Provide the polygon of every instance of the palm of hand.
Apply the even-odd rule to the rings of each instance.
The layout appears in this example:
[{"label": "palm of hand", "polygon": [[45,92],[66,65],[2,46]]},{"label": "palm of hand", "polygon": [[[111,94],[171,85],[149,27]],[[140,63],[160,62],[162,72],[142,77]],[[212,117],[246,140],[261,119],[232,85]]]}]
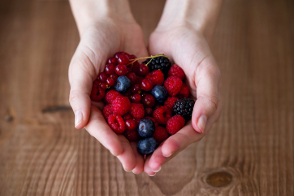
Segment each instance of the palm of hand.
[{"label": "palm of hand", "polygon": [[95,25],[100,28],[93,27],[88,29],[84,32],[80,43],[72,59],[69,70],[69,78],[72,89],[71,88],[70,102],[75,113],[79,110],[84,110],[84,121],[75,127],[80,128],[85,127],[89,133],[93,136],[113,154],[116,155],[121,162],[125,170],[132,170],[136,173],[141,173],[143,170],[144,161],[142,156],[137,151],[135,143],[131,143],[123,136],[116,135],[110,128],[106,122],[101,112],[104,103],[92,103],[89,96],[91,91],[92,83],[100,72],[104,71],[106,59],[118,51],[127,51],[138,56],[147,56],[147,50],[144,41],[141,29],[137,24],[129,23],[118,23],[111,21],[105,21]]},{"label": "palm of hand", "polygon": [[205,128],[205,134],[210,129],[214,121],[218,120],[221,108],[219,100],[219,94],[218,89],[220,77],[220,73],[218,68],[210,51],[208,44],[202,35],[186,27],[178,27],[171,30],[156,30],[151,36],[149,40],[149,48],[150,54],[165,54],[177,64],[182,67],[186,75],[192,96],[197,99],[193,111],[192,122],[187,124],[184,128],[174,135],[170,137],[160,146],[156,150],[146,161],[144,167],[145,172],[150,175],[153,175],[155,171],[159,170],[161,165],[167,162],[178,153],[189,145],[197,141],[201,140],[204,134],[200,134],[204,129],[200,126],[198,122],[201,115],[204,114],[207,116],[207,123]]}]

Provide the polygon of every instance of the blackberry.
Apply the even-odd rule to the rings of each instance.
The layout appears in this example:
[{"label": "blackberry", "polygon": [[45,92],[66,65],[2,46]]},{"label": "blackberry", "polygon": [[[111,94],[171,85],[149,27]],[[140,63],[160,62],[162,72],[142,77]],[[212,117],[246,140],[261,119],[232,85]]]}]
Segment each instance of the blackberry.
[{"label": "blackberry", "polygon": [[180,99],[175,102],[173,106],[173,114],[176,115],[180,115],[185,118],[186,121],[190,120],[192,116],[193,109],[195,102],[193,99],[187,98],[183,98],[185,99]]},{"label": "blackberry", "polygon": [[156,57],[152,59],[153,58],[150,58],[143,62],[143,63],[147,64],[148,63],[149,70],[151,73],[151,71],[160,69],[165,75],[167,74],[171,66],[171,63],[168,58],[163,56],[158,56],[160,57]]}]

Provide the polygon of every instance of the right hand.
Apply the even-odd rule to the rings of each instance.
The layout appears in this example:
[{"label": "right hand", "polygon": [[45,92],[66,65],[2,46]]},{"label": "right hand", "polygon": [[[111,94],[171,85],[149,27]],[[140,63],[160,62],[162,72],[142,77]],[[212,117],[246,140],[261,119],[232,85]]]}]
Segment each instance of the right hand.
[{"label": "right hand", "polygon": [[104,118],[101,111],[103,107],[103,103],[95,103],[91,102],[90,95],[93,81],[96,79],[98,74],[104,70],[107,59],[119,51],[124,51],[137,56],[148,56],[148,55],[141,28],[139,26],[135,21],[127,21],[108,17],[102,19],[91,26],[86,28],[83,31],[80,42],[71,61],[68,72],[70,85],[71,86],[69,100],[72,108],[75,114],[75,127],[78,129],[85,127],[88,132],[93,136],[115,156],[117,156],[126,171],[132,171],[135,173],[140,173],[144,171],[144,161],[143,156],[138,153],[136,147],[136,143],[130,143],[123,135],[118,135],[109,127]]}]

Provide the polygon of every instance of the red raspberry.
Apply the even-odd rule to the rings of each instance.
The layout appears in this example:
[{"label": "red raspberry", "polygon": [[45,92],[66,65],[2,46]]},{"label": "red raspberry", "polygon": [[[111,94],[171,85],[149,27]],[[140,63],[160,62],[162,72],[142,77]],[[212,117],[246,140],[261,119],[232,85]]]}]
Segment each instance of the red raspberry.
[{"label": "red raspberry", "polygon": [[180,99],[181,98],[185,98],[189,97],[190,91],[189,92],[189,87],[185,84],[183,83],[181,90],[179,94]]},{"label": "red raspberry", "polygon": [[111,90],[107,92],[105,96],[105,98],[106,102],[112,104],[113,101],[119,96],[120,96],[122,95],[118,92],[114,90]]},{"label": "red raspberry", "polygon": [[100,86],[100,82],[97,80],[96,79],[93,83],[93,85],[91,95],[90,97],[92,101],[100,101],[104,98],[105,94],[105,91],[98,86]]},{"label": "red raspberry", "polygon": [[153,116],[158,123],[161,124],[166,124],[168,120],[172,115],[172,111],[165,106],[162,106],[160,107],[153,112]]},{"label": "red raspberry", "polygon": [[182,80],[186,79],[185,78],[185,74],[182,68],[175,64],[173,65],[172,65],[168,73],[168,76],[174,76],[178,77]]},{"label": "red raspberry", "polygon": [[123,116],[124,121],[126,121],[130,119],[133,119],[133,117],[128,113],[124,115]]},{"label": "red raspberry", "polygon": [[119,133],[117,134],[122,133],[123,133],[125,129],[125,123],[123,119],[120,115],[113,114],[109,116],[108,119],[108,123],[114,132]]},{"label": "red raspberry", "polygon": [[172,96],[176,96],[180,91],[183,83],[181,79],[175,76],[171,76],[167,78],[164,83],[164,86],[168,92],[169,95]]},{"label": "red raspberry", "polygon": [[154,122],[155,127],[159,126],[158,125],[158,122],[152,117],[147,116],[143,118],[150,119]]},{"label": "red raspberry", "polygon": [[112,106],[113,105],[110,104],[106,105],[103,109],[103,116],[106,118],[104,119],[108,119],[108,117],[112,114],[113,114]]},{"label": "red raspberry", "polygon": [[177,97],[168,97],[166,101],[165,100],[164,105],[168,107],[168,108],[172,110],[173,108],[174,103],[180,98]]},{"label": "red raspberry", "polygon": [[134,130],[127,130],[124,132],[124,136],[130,141],[137,141],[139,139],[139,135],[136,129]]},{"label": "red raspberry", "polygon": [[144,106],[142,104],[138,103],[132,103],[130,109],[130,114],[135,118],[140,118],[140,119],[144,117],[145,113]]},{"label": "red raspberry", "polygon": [[126,114],[130,110],[131,104],[130,100],[126,97],[122,96],[118,96],[112,103],[112,108],[114,113],[120,115]]},{"label": "red raspberry", "polygon": [[164,75],[161,70],[154,70],[156,71],[152,71],[152,72],[147,74],[145,78],[148,79],[150,79],[155,87],[155,85],[162,85],[164,81]]},{"label": "red raspberry", "polygon": [[168,133],[172,135],[176,133],[182,128],[184,127],[185,123],[185,119],[180,115],[176,115],[174,116],[167,121],[167,123],[166,128]]},{"label": "red raspberry", "polygon": [[155,128],[155,131],[152,137],[159,143],[163,142],[163,141],[169,137],[169,135],[165,128],[160,126],[159,126]]}]

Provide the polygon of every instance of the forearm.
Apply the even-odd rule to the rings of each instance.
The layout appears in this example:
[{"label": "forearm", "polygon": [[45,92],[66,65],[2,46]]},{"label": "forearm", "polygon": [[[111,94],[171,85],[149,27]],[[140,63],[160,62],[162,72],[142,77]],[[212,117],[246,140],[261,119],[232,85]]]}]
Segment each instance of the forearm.
[{"label": "forearm", "polygon": [[182,1],[176,0],[168,0],[165,6],[164,11],[159,24],[159,27],[167,28],[171,27],[172,28],[176,26],[186,25],[202,33],[206,39],[210,40],[213,34],[218,17],[221,7],[223,0],[180,0]]},{"label": "forearm", "polygon": [[70,0],[70,3],[74,17],[76,21],[80,35],[82,35],[85,29],[96,24],[98,21],[106,19],[106,18],[124,22],[135,22],[135,21],[131,13],[131,12],[128,0]]}]

